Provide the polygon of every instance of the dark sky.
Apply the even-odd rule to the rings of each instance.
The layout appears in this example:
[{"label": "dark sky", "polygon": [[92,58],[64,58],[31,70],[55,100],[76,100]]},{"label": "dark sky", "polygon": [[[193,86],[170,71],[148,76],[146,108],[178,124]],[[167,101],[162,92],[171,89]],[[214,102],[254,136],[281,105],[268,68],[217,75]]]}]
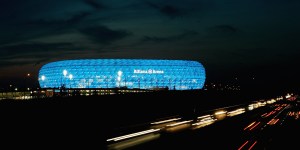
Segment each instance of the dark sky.
[{"label": "dark sky", "polygon": [[136,58],[159,59],[181,59],[196,60],[202,63],[206,68],[208,81],[219,82],[230,81],[236,77],[245,81],[253,77],[259,81],[269,81],[265,84],[276,83],[292,86],[299,85],[299,77],[296,73],[298,69],[300,48],[300,0],[294,0],[47,0],[0,0],[0,76],[2,80],[9,78],[23,78],[28,72],[36,76],[39,68],[46,63],[53,61],[67,59],[94,58]]}]

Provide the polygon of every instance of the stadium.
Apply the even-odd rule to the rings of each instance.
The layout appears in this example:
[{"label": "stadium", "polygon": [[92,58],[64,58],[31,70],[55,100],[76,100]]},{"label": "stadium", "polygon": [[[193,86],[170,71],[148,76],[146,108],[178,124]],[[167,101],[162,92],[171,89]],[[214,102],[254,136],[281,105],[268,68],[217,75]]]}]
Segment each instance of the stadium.
[{"label": "stadium", "polygon": [[39,71],[38,79],[41,88],[59,88],[63,86],[72,89],[108,89],[115,88],[138,89],[150,89],[165,88],[169,90],[183,90],[202,89],[205,81],[205,70],[202,64],[196,61],[184,60],[160,60],[138,59],[82,59],[80,60],[68,60],[52,62],[44,65]]}]

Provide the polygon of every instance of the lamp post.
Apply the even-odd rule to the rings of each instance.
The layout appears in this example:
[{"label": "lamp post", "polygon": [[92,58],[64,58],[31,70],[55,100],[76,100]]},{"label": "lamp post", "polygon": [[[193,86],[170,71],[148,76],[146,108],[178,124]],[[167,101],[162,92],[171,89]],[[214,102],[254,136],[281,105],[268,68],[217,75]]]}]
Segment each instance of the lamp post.
[{"label": "lamp post", "polygon": [[[27,82],[29,81],[27,81],[31,75],[30,73],[27,73],[24,79],[24,92],[23,95],[25,100],[26,90],[29,90],[31,88],[27,88]],[[28,79],[27,80],[27,78],[28,78]]]},{"label": "lamp post", "polygon": [[64,78],[64,82],[62,82],[62,75],[61,78],[61,85],[60,90],[60,94],[62,97],[65,91],[65,80],[67,73],[68,73],[66,69],[64,69],[62,73],[63,73]]},{"label": "lamp post", "polygon": [[140,77],[138,80],[138,87],[140,90]]},{"label": "lamp post", "polygon": [[[67,74],[67,70],[63,70],[64,79],[64,81]],[[64,83],[65,85],[65,80]]]},{"label": "lamp post", "polygon": [[65,77],[64,78],[64,81],[67,74],[67,70],[64,69],[62,73],[63,73],[63,76],[63,77],[61,75],[61,88],[63,87],[65,81],[63,83],[62,79],[63,80],[62,78]]},{"label": "lamp post", "polygon": [[108,90],[108,77],[106,77],[106,87]]},{"label": "lamp post", "polygon": [[119,75],[117,78],[118,84],[119,89],[121,86],[121,82],[120,84],[121,78]]},{"label": "lamp post", "polygon": [[70,75],[68,76],[70,80],[69,83],[70,89],[68,91],[68,97],[69,95],[69,94],[71,91],[70,92],[71,88],[71,83],[73,82],[71,82],[73,78],[73,75],[72,74],[68,74]]},{"label": "lamp post", "polygon": [[[42,75],[41,77],[42,83],[40,88],[41,88],[40,90],[38,87],[38,91],[39,95],[38,93],[37,97],[40,97],[40,91],[41,93],[42,88],[46,87],[45,82],[44,82],[46,79],[45,75]],[[41,86],[44,85],[44,87]]]},{"label": "lamp post", "polygon": [[29,82],[29,84],[27,83],[25,84],[28,84],[28,87],[27,89],[30,90],[31,88],[30,84],[30,79],[31,75],[29,72],[27,75],[28,80],[27,78],[28,81],[26,82]]},{"label": "lamp post", "polygon": [[118,71],[117,75],[118,75],[117,79],[119,84],[119,89],[121,86],[121,77],[123,72],[122,71]]},{"label": "lamp post", "polygon": [[69,75],[70,83],[70,89],[71,87],[71,82],[72,84],[71,80],[73,79],[73,75],[71,74]]},{"label": "lamp post", "polygon": [[126,77],[125,75],[124,82],[124,87],[127,88],[126,85]]},{"label": "lamp post", "polygon": [[171,88],[171,79],[169,77],[169,88],[171,91],[172,86]]}]

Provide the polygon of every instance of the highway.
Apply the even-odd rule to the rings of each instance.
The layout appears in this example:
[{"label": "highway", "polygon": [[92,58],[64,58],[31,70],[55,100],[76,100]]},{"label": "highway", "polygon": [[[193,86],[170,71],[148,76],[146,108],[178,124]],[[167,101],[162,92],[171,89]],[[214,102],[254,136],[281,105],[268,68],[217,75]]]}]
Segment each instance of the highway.
[{"label": "highway", "polygon": [[[299,131],[299,108],[298,99],[289,99],[286,97],[281,97],[261,99],[257,101],[251,101],[243,96],[238,97],[234,94],[230,94],[226,97],[227,93],[203,95],[187,92],[189,93],[153,93],[137,95],[133,94],[127,95],[110,95],[98,97],[70,97],[47,99],[39,99],[19,101],[11,100],[2,100],[0,107],[1,125],[1,144],[0,148],[4,149],[8,146],[12,149],[26,148],[31,149],[43,149],[47,148],[56,149],[62,148],[97,149],[119,150],[124,149],[138,150],[153,149],[221,149],[269,149],[275,149],[279,147],[285,147],[281,149],[292,149],[297,146],[298,135]],[[177,96],[186,97],[183,101],[178,102],[168,98]],[[149,96],[152,100],[148,102],[142,99]],[[159,101],[164,97],[164,103]],[[243,105],[238,103],[243,101]]]},{"label": "highway", "polygon": [[281,148],[286,149],[294,149],[297,145],[297,134],[300,130],[299,125],[300,109],[297,100],[269,99],[271,100],[260,101],[244,106],[237,106],[215,109],[197,116],[195,119],[187,119],[179,117],[170,118],[153,122],[143,129],[139,131],[126,134],[110,138],[106,140],[107,144],[107,149],[130,149],[134,150],[155,149],[211,149],[234,149],[238,150],[263,149],[277,149]]}]

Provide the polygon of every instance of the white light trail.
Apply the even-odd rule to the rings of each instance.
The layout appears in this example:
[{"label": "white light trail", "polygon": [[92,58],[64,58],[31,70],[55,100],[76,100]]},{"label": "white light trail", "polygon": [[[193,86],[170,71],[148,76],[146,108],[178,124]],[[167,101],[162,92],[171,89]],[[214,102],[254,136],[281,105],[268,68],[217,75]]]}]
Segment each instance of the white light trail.
[{"label": "white light trail", "polygon": [[161,129],[151,129],[143,131],[130,134],[117,137],[109,139],[106,140],[108,141],[117,141],[126,139],[138,136],[147,134],[159,131]]},{"label": "white light trail", "polygon": [[174,119],[170,119],[156,122],[150,123],[153,124],[160,124],[169,122],[174,121],[180,120],[182,118],[172,118]]}]

